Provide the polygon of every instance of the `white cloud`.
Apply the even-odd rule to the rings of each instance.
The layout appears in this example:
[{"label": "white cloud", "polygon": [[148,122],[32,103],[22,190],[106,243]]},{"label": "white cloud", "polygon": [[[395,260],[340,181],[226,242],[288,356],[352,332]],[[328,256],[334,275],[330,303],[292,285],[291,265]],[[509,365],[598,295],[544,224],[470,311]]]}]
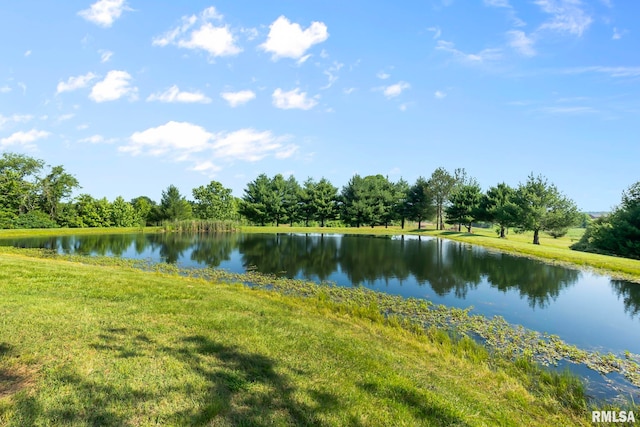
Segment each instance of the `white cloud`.
[{"label": "white cloud", "polygon": [[14,123],[25,123],[33,119],[33,115],[24,115],[14,114],[10,116],[4,116],[0,113],[0,129],[5,128],[3,127],[7,124]]},{"label": "white cloud", "polygon": [[402,81],[401,81],[397,83],[383,88],[383,92],[384,94],[387,98],[391,98],[399,96],[403,91],[410,88],[410,84],[406,82]]},{"label": "white cloud", "polygon": [[536,52],[533,46],[535,42],[532,38],[527,36],[523,31],[515,30],[511,30],[506,33],[507,37],[509,40],[509,45],[522,55],[525,56],[531,57],[536,55]]},{"label": "white cloud", "polygon": [[598,111],[592,107],[578,106],[573,106],[569,107],[550,107],[542,108],[539,110],[551,114],[566,114],[573,115],[586,114],[597,113]]},{"label": "white cloud", "polygon": [[56,94],[58,94],[69,91],[73,91],[88,86],[88,84],[98,76],[90,72],[86,74],[74,77],[70,77],[66,82],[58,82]]},{"label": "white cloud", "polygon": [[244,104],[254,99],[255,99],[256,95],[253,91],[249,90],[243,90],[236,92],[224,92],[220,94],[222,98],[228,102],[231,107],[236,107],[240,105]]},{"label": "white cloud", "polygon": [[173,103],[177,102],[182,103],[210,103],[212,100],[201,92],[190,92],[180,91],[177,85],[173,85],[164,92],[152,94],[145,100],[150,101],[158,101],[168,103]]},{"label": "white cloud", "polygon": [[272,94],[273,105],[278,108],[283,109],[296,109],[309,110],[318,104],[315,98],[308,98],[306,92],[300,92],[300,88],[297,88],[287,92],[282,91],[282,89],[278,88]]},{"label": "white cloud", "polygon": [[31,50],[27,50],[24,54],[25,57],[29,57],[32,53],[32,51]]},{"label": "white cloud", "polygon": [[89,137],[83,138],[78,140],[79,143],[88,143],[92,144],[107,143],[112,143],[116,141],[116,138],[106,139],[101,135],[97,134]]},{"label": "white cloud", "polygon": [[17,84],[23,91],[23,95],[25,95],[27,90],[27,88],[26,84],[22,82],[18,82]]},{"label": "white cloud", "polygon": [[235,44],[236,40],[228,26],[214,26],[211,21],[221,21],[223,16],[218,13],[214,7],[210,7],[201,12],[199,16],[194,15],[182,17],[182,23],[162,36],[154,38],[152,44],[158,46],[176,45],[181,48],[200,50],[204,50],[214,57],[236,55],[243,50]]},{"label": "white cloud", "polygon": [[131,10],[127,5],[125,0],[100,0],[90,6],[90,8],[78,12],[78,15],[87,20],[95,24],[106,28],[111,27],[114,21],[120,17],[123,11]]},{"label": "white cloud", "polygon": [[270,26],[270,30],[267,39],[260,47],[267,52],[271,52],[273,61],[282,58],[288,58],[299,59],[304,57],[307,50],[315,44],[323,42],[328,38],[327,26],[321,22],[314,22],[304,31],[298,23],[291,23],[285,16],[279,16]]},{"label": "white cloud", "polygon": [[349,87],[351,88],[347,88],[343,89],[343,93],[348,95],[352,93],[357,89],[353,87]]},{"label": "white cloud", "polygon": [[163,156],[172,160],[192,162],[191,170],[206,172],[215,172],[221,169],[214,160],[230,162],[237,160],[251,162],[258,161],[268,156],[273,156],[277,158],[287,158],[294,154],[298,148],[295,144],[284,144],[289,138],[285,136],[276,136],[270,131],[258,131],[249,128],[230,132],[211,133],[202,127],[191,123],[171,121],[163,125],[140,132],[134,133],[129,139],[129,143],[118,148],[119,151],[136,155],[143,154],[153,156]]},{"label": "white cloud", "polygon": [[106,50],[104,51],[99,51],[101,54],[101,63],[105,63],[109,61],[113,55],[113,52]]},{"label": "white cloud", "polygon": [[582,4],[580,0],[535,0],[534,3],[538,5],[546,13],[551,15],[551,18],[540,26],[538,30],[548,30],[560,32],[566,32],[577,36],[581,36],[585,30],[589,27],[593,20],[581,7]]},{"label": "white cloud", "polygon": [[389,78],[390,76],[391,75],[383,71],[381,71],[376,74],[377,79],[378,78],[384,80]]},{"label": "white cloud", "polygon": [[75,115],[74,113],[70,113],[59,116],[56,121],[61,122],[66,121],[71,119],[76,116]]},{"label": "white cloud", "polygon": [[434,97],[437,99],[442,99],[446,97],[447,95],[448,94],[442,91],[438,90],[434,92]]},{"label": "white cloud", "polygon": [[0,139],[0,147],[6,147],[12,145],[23,145],[28,147],[32,146],[31,142],[32,143],[40,139],[46,138],[51,134],[48,132],[33,129],[27,132],[19,131],[14,133],[6,138]]},{"label": "white cloud", "polygon": [[288,138],[284,137],[276,137],[269,131],[258,132],[252,129],[243,129],[233,132],[221,135],[216,139],[213,145],[214,153],[216,157],[233,160],[234,159],[252,162],[258,161],[272,153],[276,158],[283,158],[288,157],[296,151],[297,146],[291,145],[283,146],[282,142]]},{"label": "white cloud", "polygon": [[442,34],[441,29],[437,26],[433,27],[431,27],[427,28],[427,30],[434,33],[433,38],[433,39],[437,39],[440,38],[441,34]]},{"label": "white cloud", "polygon": [[502,7],[507,8],[511,7],[508,0],[484,0],[484,4],[488,6],[497,7]]},{"label": "white cloud", "polygon": [[327,76],[328,80],[326,85],[320,88],[321,90],[325,90],[330,88],[338,79],[338,73],[340,69],[345,65],[334,61],[333,65],[327,69],[323,73]]},{"label": "white cloud", "polygon": [[634,66],[619,66],[615,67],[609,66],[589,66],[587,67],[578,67],[561,70],[561,73],[566,74],[598,73],[607,74],[611,77],[617,78],[634,77],[640,77],[640,66],[632,67]]},{"label": "white cloud", "polygon": [[111,70],[113,71],[109,71],[105,79],[95,84],[92,89],[89,98],[96,102],[113,101],[125,96],[128,96],[131,101],[137,99],[137,88],[130,85],[131,76],[126,71]]},{"label": "white cloud", "polygon": [[12,89],[8,86],[3,86],[1,87],[0,88],[0,93],[7,93],[11,91]]},{"label": "white cloud", "polygon": [[614,27],[613,30],[612,40],[617,40],[621,39],[623,35],[624,35],[629,31],[625,30],[619,30],[618,28]]},{"label": "white cloud", "polygon": [[469,54],[455,48],[454,43],[442,40],[438,40],[436,47],[437,50],[439,50],[451,53],[456,59],[463,63],[470,64],[481,64],[500,59],[502,56],[501,50],[496,48],[486,49],[474,54]]}]

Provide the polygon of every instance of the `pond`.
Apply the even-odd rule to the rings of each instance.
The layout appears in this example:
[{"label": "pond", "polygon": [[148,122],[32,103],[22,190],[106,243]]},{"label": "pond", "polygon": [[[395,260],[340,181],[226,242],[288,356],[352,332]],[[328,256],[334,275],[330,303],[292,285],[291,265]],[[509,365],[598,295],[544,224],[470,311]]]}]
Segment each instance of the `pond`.
[{"label": "pond", "polygon": [[488,316],[500,315],[510,323],[522,325],[526,328],[557,335],[566,342],[584,349],[621,354],[626,350],[640,354],[640,285],[591,273],[506,254],[463,243],[422,236],[382,236],[319,234],[255,234],[226,233],[207,235],[164,234],[94,235],[0,240],[0,245],[49,248],[61,253],[112,256],[172,263],[182,267],[213,267],[241,273],[250,269],[260,272],[316,281],[331,281],[341,286],[363,286],[375,290],[408,297],[426,298],[437,304],[463,308],[473,306],[472,313]]}]

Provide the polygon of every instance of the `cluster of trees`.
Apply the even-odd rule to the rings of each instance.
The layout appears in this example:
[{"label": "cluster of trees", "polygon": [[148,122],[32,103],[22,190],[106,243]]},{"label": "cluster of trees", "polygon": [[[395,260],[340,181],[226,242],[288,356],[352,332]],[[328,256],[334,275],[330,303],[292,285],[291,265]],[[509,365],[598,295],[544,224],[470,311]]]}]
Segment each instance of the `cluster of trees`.
[{"label": "cluster of trees", "polygon": [[563,236],[580,218],[576,205],[543,177],[530,175],[525,183],[513,188],[502,182],[483,193],[477,181],[469,177],[464,169],[456,169],[453,174],[439,167],[432,174],[428,180],[420,176],[412,186],[402,179],[394,183],[381,175],[362,176],[355,174],[340,191],[325,178],[317,181],[310,178],[301,186],[292,175],[286,181],[282,175],[278,174],[271,178],[262,174],[249,183],[239,204],[239,213],[251,222],[261,225],[302,222],[306,225],[313,220],[324,226],[327,222],[338,221],[343,224],[354,227],[384,225],[398,223],[404,228],[406,220],[415,221],[421,229],[422,222],[435,220],[436,229],[444,229],[445,223],[457,225],[459,232],[463,224],[470,233],[473,223],[484,222],[497,224],[501,238],[505,236],[507,230],[512,227],[517,231],[534,231],[533,243],[538,245],[540,232],[545,231],[556,237]]},{"label": "cluster of trees", "polygon": [[173,184],[163,191],[159,204],[145,195],[126,202],[121,196],[110,202],[106,198],[96,199],[88,194],[81,194],[70,201],[70,195],[80,187],[77,179],[58,166],[45,170],[44,162],[19,154],[4,153],[0,161],[0,228],[56,227],[87,227],[130,226],[156,224],[166,220],[210,219],[219,220],[245,220],[257,224],[304,224],[364,226],[399,224],[404,228],[406,221],[416,221],[420,229],[424,221],[434,221],[437,229],[444,229],[446,223],[456,225],[459,231],[464,225],[470,233],[473,223],[483,222],[496,224],[502,238],[510,227],[518,231],[534,231],[534,243],[539,245],[539,233],[544,230],[556,237],[564,235],[579,219],[576,205],[542,177],[529,176],[526,182],[514,188],[502,183],[490,188],[484,194],[475,179],[469,177],[464,169],[456,169],[452,174],[443,168],[437,168],[428,179],[419,177],[412,186],[403,179],[393,182],[381,175],[360,176],[356,174],[340,190],[324,177],[318,181],[308,178],[301,186],[293,175],[286,179],[280,173],[270,178],[263,173],[248,184],[241,199],[233,197],[230,190],[217,181],[192,189],[193,200],[187,200]]},{"label": "cluster of trees", "polygon": [[583,251],[616,255],[629,258],[640,259],[640,180],[623,192],[621,204],[613,210],[610,214],[599,217],[589,225],[581,240],[571,247]]},{"label": "cluster of trees", "polygon": [[85,192],[70,200],[71,193],[80,188],[78,180],[61,166],[49,168],[42,161],[22,154],[4,153],[0,159],[0,228],[101,227],[126,227],[153,224],[158,224],[165,220],[203,219],[238,220],[237,201],[231,194],[231,190],[214,181],[206,186],[197,187],[192,190],[194,201],[188,201],[173,184],[163,192],[160,204],[146,196],[141,196],[128,201],[119,196],[112,202],[104,198],[98,200]]}]

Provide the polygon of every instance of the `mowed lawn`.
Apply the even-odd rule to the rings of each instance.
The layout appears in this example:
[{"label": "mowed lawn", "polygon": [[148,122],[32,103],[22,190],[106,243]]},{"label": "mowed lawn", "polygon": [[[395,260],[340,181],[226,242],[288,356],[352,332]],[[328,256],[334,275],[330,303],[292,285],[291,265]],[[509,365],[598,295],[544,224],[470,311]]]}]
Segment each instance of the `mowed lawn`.
[{"label": "mowed lawn", "polygon": [[238,285],[209,283],[203,280],[134,270],[128,267],[88,265],[0,251],[0,425],[18,426],[33,425],[351,425],[355,426],[398,425],[486,426],[587,425],[591,417],[585,408],[568,408],[557,395],[543,392],[510,365],[498,363],[471,345],[451,342],[440,333],[414,333],[325,305],[320,300],[295,298]]}]

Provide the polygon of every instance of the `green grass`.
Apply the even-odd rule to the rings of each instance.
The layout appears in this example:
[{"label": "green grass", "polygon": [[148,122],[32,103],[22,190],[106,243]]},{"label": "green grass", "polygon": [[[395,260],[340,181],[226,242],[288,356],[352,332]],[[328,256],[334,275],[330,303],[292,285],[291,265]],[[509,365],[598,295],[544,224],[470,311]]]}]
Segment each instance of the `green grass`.
[{"label": "green grass", "polygon": [[568,401],[573,379],[544,374],[527,362],[511,363],[495,358],[467,338],[455,343],[443,331],[431,328],[426,333],[409,332],[395,319],[385,320],[374,307],[329,303],[323,298],[300,298],[238,285],[213,283],[202,279],[135,270],[126,266],[108,266],[30,257],[28,251],[0,251],[0,425],[344,425],[365,426],[388,425],[451,425],[470,426],[587,425],[590,417],[580,401]]}]

